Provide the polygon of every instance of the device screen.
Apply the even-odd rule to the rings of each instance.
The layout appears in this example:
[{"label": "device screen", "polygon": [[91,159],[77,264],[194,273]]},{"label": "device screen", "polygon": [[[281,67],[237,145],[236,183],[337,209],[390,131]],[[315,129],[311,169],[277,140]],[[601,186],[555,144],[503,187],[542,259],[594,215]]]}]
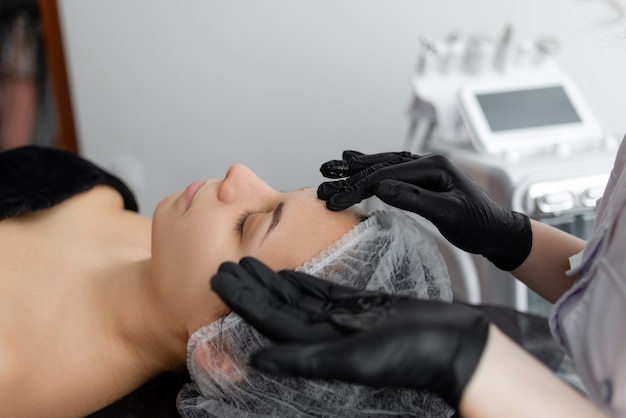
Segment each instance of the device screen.
[{"label": "device screen", "polygon": [[581,120],[562,86],[550,87],[484,94],[477,95],[477,99],[490,127],[493,132],[564,124],[580,122]]}]

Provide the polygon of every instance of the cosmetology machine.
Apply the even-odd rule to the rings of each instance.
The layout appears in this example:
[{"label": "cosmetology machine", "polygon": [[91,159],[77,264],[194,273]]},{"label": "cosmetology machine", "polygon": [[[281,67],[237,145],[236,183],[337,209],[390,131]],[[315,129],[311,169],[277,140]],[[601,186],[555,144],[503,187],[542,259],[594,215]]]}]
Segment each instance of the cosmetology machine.
[{"label": "cosmetology machine", "polygon": [[[592,106],[579,87],[557,64],[555,58],[560,45],[554,38],[544,37],[532,42],[513,43],[511,26],[507,26],[499,40],[493,41],[483,35],[465,38],[453,34],[441,42],[422,37],[416,72],[412,78],[413,98],[409,113],[411,122],[405,149],[420,154],[435,152],[445,155],[474,179],[498,203],[583,238],[588,238],[595,216],[595,203],[604,190],[618,145],[616,138],[608,134],[596,115]],[[508,274],[497,269],[481,257],[465,253],[448,244],[432,227],[449,265],[456,297],[461,300],[509,305],[521,310],[547,315],[551,305]]]}]

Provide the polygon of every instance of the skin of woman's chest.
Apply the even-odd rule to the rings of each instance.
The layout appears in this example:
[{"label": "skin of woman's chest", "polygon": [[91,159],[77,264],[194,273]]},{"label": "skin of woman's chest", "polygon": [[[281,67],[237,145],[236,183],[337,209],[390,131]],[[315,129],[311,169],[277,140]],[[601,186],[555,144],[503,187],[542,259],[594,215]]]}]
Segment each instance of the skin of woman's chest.
[{"label": "skin of woman's chest", "polygon": [[[117,192],[105,186],[100,186],[73,197],[52,208],[22,215],[0,221],[0,370],[7,376],[12,380],[8,386],[17,394],[24,393],[26,400],[32,393],[31,402],[41,402],[42,413],[53,416],[57,406],[59,414],[65,414],[64,405],[75,403],[77,413],[90,408],[89,402],[102,402],[98,397],[117,377],[106,378],[110,364],[124,360],[122,356],[116,356],[117,343],[107,330],[106,308],[99,301],[94,286],[106,270],[122,264],[150,257],[150,221],[134,213],[123,210],[121,198]],[[86,387],[83,383],[95,376],[103,376],[101,387],[96,383]],[[86,401],[81,403],[81,389]]]}]

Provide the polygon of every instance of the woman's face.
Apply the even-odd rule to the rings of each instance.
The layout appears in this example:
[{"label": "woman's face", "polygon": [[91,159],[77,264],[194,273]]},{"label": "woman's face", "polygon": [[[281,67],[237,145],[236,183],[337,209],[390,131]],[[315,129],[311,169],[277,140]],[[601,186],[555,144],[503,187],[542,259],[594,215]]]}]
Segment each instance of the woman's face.
[{"label": "woman's face", "polygon": [[154,274],[169,303],[189,321],[188,328],[190,332],[226,314],[228,310],[218,297],[210,290],[210,279],[223,261],[237,262],[244,256],[256,257],[275,270],[296,268],[334,242],[359,222],[358,218],[353,211],[332,212],[326,209],[325,202],[317,199],[314,190],[307,189],[291,192],[278,192],[270,187],[245,166],[235,165],[228,170],[225,179],[193,183],[184,192],[171,195],[160,202],[154,213],[152,246]]}]

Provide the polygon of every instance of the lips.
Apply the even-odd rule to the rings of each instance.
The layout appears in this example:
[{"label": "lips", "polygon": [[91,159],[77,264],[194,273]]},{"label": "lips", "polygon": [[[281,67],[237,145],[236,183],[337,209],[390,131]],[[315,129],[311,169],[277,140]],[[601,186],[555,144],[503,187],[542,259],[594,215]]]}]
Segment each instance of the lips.
[{"label": "lips", "polygon": [[187,187],[183,193],[184,197],[185,205],[185,209],[188,209],[191,205],[195,196],[198,191],[205,183],[205,181],[197,181],[199,182],[194,182],[192,183],[188,186]]}]

